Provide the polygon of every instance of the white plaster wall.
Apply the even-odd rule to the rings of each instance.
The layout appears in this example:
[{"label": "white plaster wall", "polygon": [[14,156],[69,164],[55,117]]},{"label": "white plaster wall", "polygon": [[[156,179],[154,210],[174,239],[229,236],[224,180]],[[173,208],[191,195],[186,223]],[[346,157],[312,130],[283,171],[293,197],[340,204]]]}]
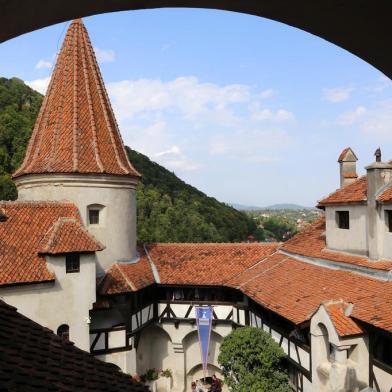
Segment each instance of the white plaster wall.
[{"label": "white plaster wall", "polygon": [[[367,239],[367,209],[365,205],[346,205],[344,206],[328,206],[325,208],[326,226],[326,245],[328,249],[355,253],[360,254],[367,254],[368,250]],[[349,211],[350,221],[350,229],[339,229],[336,222],[336,211]]]},{"label": "white plaster wall", "polygon": [[377,367],[378,366],[373,366],[373,370],[375,378],[380,389],[380,392],[390,392],[392,388],[392,375]]},{"label": "white plaster wall", "polygon": [[135,375],[137,373],[136,368],[136,350],[132,348],[132,350],[100,355],[95,357],[106,362],[112,363],[119,367],[123,372],[131,375]]},{"label": "white plaster wall", "polygon": [[[355,385],[359,390],[363,389],[368,384],[369,376],[369,361],[368,340],[366,336],[358,336],[350,338],[342,338],[338,335],[328,314],[322,305],[312,317],[310,330],[311,334],[312,368],[312,383],[314,391],[324,392],[352,390],[346,387]],[[330,344],[334,347],[336,357],[328,359],[327,354]],[[354,355],[349,355],[350,352],[354,352]]]},{"label": "white plaster wall", "polygon": [[389,232],[388,230],[386,218],[386,210],[392,210],[392,205],[386,205],[381,208],[381,212],[380,221],[381,219],[380,230],[381,234],[380,236],[382,239],[383,257],[386,258],[392,258],[392,232]]},{"label": "white plaster wall", "polygon": [[[68,200],[76,204],[79,209],[83,223],[88,229],[106,248],[97,255],[98,265],[96,274],[100,275],[114,263],[120,260],[129,260],[136,257],[136,182],[135,178],[103,175],[99,176],[93,175],[54,175],[29,175],[16,179],[19,200]],[[99,204],[104,206],[99,225],[88,225],[87,218],[88,205]]]},{"label": "white plaster wall", "polygon": [[96,261],[95,254],[85,254],[80,256],[80,273],[66,273],[65,256],[48,257],[48,268],[55,273],[56,279],[54,283],[50,283],[0,288],[0,297],[9,304],[17,308],[19,312],[38,323],[56,332],[58,327],[63,324],[67,324],[70,329],[70,339],[75,345],[84,350],[89,351],[90,347],[89,328],[89,312],[96,298],[95,280],[96,274]]}]

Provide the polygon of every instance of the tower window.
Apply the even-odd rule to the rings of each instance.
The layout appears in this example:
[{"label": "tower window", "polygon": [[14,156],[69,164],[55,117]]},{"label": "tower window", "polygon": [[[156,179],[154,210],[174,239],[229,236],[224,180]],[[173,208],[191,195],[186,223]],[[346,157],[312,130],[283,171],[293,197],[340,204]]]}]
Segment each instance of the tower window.
[{"label": "tower window", "polygon": [[57,335],[64,339],[68,341],[69,339],[69,326],[65,324],[63,324],[59,326],[57,330]]},{"label": "tower window", "polygon": [[89,209],[89,224],[99,224],[99,219],[100,211],[97,209]]},{"label": "tower window", "polygon": [[336,216],[337,224],[338,228],[343,229],[348,229],[350,228],[349,217],[349,211],[338,211],[336,212]]},{"label": "tower window", "polygon": [[69,254],[67,255],[66,256],[66,273],[76,273],[80,272],[80,255],[78,254]]},{"label": "tower window", "polygon": [[387,230],[390,232],[392,232],[392,210],[386,210],[385,213],[385,218]]}]

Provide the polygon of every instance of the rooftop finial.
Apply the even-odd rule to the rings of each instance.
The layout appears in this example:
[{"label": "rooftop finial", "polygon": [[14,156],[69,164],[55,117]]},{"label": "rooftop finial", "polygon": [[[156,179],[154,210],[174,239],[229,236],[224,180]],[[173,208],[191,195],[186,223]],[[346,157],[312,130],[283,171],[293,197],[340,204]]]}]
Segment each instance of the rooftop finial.
[{"label": "rooftop finial", "polygon": [[375,152],[376,162],[381,162],[381,150],[379,146]]},{"label": "rooftop finial", "polygon": [[7,220],[7,216],[4,209],[2,208],[0,208],[0,222],[5,222]]}]

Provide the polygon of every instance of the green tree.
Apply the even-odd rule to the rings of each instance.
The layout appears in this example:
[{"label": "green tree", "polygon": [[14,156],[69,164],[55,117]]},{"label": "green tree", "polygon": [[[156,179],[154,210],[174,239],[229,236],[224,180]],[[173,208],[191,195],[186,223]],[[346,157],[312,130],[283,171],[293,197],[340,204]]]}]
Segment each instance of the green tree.
[{"label": "green tree", "polygon": [[285,241],[287,240],[297,233],[297,229],[294,225],[283,218],[275,216],[273,216],[266,219],[262,222],[264,228],[267,233],[273,236],[276,240],[281,241]]},{"label": "green tree", "polygon": [[232,392],[288,392],[291,390],[288,383],[288,377],[284,369],[282,362],[285,354],[278,344],[263,330],[251,327],[244,327],[235,330],[223,339],[218,357],[218,361],[222,369],[225,381]]}]

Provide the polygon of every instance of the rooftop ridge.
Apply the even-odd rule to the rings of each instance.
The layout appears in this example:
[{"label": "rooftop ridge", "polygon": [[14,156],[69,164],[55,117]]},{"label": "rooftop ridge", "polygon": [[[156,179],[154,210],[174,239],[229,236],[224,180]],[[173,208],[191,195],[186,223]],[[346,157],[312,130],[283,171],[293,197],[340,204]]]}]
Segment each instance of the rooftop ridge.
[{"label": "rooftop ridge", "polygon": [[69,26],[54,69],[51,80],[33,131],[23,163],[13,176],[15,178],[29,174],[63,173],[76,174],[104,174],[139,177],[140,175],[129,161],[125,149],[113,111],[86,28],[81,20],[74,20]]}]

